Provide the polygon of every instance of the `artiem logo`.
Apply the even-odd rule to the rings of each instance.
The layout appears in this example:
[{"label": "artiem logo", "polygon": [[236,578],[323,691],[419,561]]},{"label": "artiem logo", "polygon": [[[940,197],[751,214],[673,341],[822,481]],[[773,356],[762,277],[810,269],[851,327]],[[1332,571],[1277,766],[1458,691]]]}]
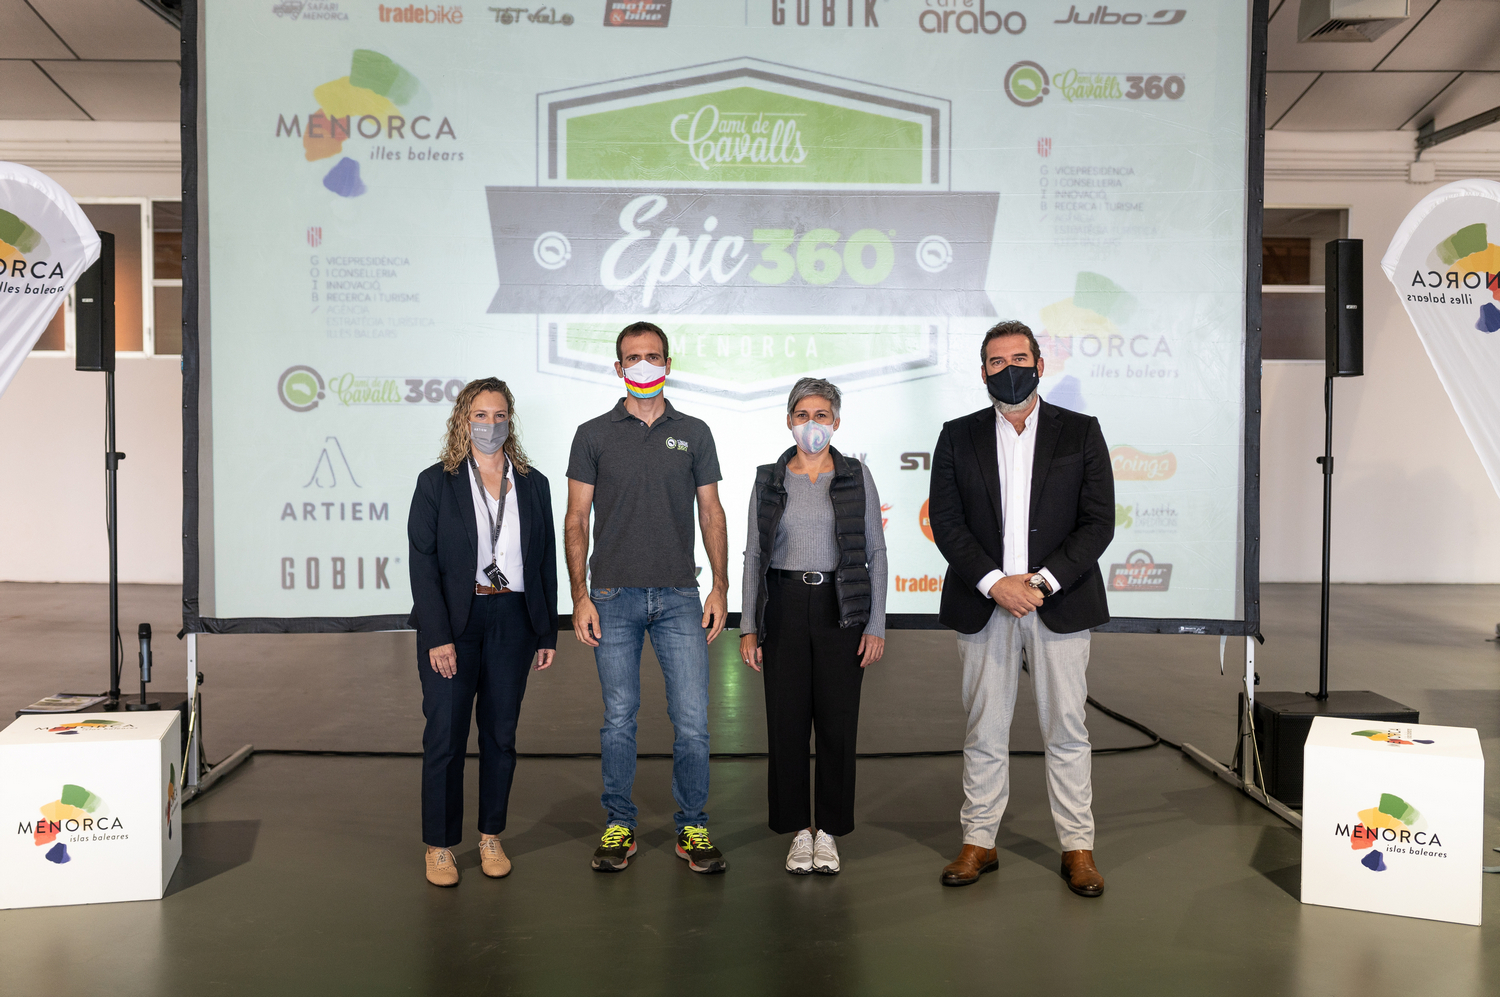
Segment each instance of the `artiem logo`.
[{"label": "artiem logo", "polygon": [[1405,730],[1406,738],[1401,737],[1403,731],[1399,728],[1391,728],[1385,731],[1367,730],[1352,732],[1352,736],[1361,736],[1373,741],[1386,743],[1394,745],[1433,744],[1435,740],[1425,739],[1418,739],[1411,737],[1411,728]]},{"label": "artiem logo", "polygon": [[97,719],[83,721],[45,728],[46,732],[61,735],[76,735],[81,732],[117,729],[125,730],[134,729],[134,725],[126,724],[120,721]]},{"label": "artiem logo", "polygon": [[1101,5],[1086,14],[1078,10],[1077,5],[1071,5],[1068,15],[1054,21],[1055,24],[1073,24],[1083,26],[1134,26],[1138,25],[1153,26],[1165,26],[1177,24],[1184,21],[1187,11],[1183,9],[1173,9],[1159,10],[1150,16],[1137,12],[1125,12],[1111,11],[1107,5]]},{"label": "artiem logo", "polygon": [[1177,461],[1174,453],[1168,452],[1149,454],[1127,445],[1120,445],[1111,449],[1110,454],[1115,480],[1132,481],[1156,481],[1171,478],[1177,469]]},{"label": "artiem logo", "polygon": [[1109,588],[1114,591],[1131,592],[1166,592],[1169,587],[1172,565],[1156,563],[1148,551],[1137,549],[1127,555],[1125,563],[1111,565],[1109,576]]},{"label": "artiem logo", "polygon": [[294,412],[303,413],[315,410],[330,392],[344,406],[367,405],[433,404],[450,403],[456,400],[465,383],[457,378],[403,378],[346,373],[334,376],[326,383],[317,370],[307,365],[295,365],[284,370],[278,381],[277,392],[281,402]]},{"label": "artiem logo", "polygon": [[[1378,805],[1358,812],[1359,822],[1352,825],[1336,824],[1334,832],[1337,837],[1347,837],[1354,851],[1369,851],[1359,862],[1372,872],[1386,872],[1385,854],[1398,854],[1422,857],[1447,858],[1446,853],[1434,850],[1443,847],[1438,834],[1427,830],[1427,823],[1418,810],[1398,796],[1382,792]],[[1373,847],[1378,843],[1384,843],[1385,853]]]},{"label": "artiem logo", "polygon": [[[305,133],[300,115],[278,114],[274,137],[300,137],[308,163],[338,156],[352,138],[406,141],[408,130],[412,139],[434,143],[422,149],[408,143],[405,149],[381,144],[370,149],[367,160],[462,161],[463,152],[441,150],[436,143],[458,138],[447,116],[434,127],[431,114],[406,115],[429,101],[418,79],[384,54],[366,49],[355,49],[352,56],[350,74],[315,87],[313,95],[320,109],[307,117]],[[323,176],[322,186],[341,197],[352,198],[368,192],[357,161],[345,155]]]},{"label": "artiem logo", "polygon": [[[1487,334],[1500,331],[1500,278],[1500,247],[1488,241],[1486,223],[1475,223],[1459,229],[1435,246],[1427,261],[1433,269],[1415,272],[1410,286],[1428,288],[1427,292],[1411,292],[1405,297],[1408,302],[1473,306],[1480,299],[1476,329]],[[1486,294],[1494,300],[1482,301]],[[1447,267],[1446,272],[1440,272],[1438,267]]]},{"label": "artiem logo", "polygon": [[1105,73],[1068,69],[1050,76],[1040,64],[1032,61],[1022,61],[1014,64],[1008,69],[1004,78],[1004,87],[1007,97],[1020,107],[1034,107],[1055,90],[1070,103],[1084,101],[1181,99],[1185,93],[1185,73],[1128,74]]},{"label": "artiem logo", "polygon": [[603,24],[607,27],[668,27],[672,0],[606,0]]},{"label": "artiem logo", "polygon": [[[72,861],[67,845],[98,841],[122,840],[128,836],[122,833],[124,826],[119,818],[108,816],[108,809],[100,797],[81,786],[65,783],[59,798],[40,807],[41,819],[34,821],[19,821],[18,834],[31,835],[37,847],[52,845],[45,853],[46,860],[59,865]],[[56,840],[63,834],[73,835],[67,842]]]}]

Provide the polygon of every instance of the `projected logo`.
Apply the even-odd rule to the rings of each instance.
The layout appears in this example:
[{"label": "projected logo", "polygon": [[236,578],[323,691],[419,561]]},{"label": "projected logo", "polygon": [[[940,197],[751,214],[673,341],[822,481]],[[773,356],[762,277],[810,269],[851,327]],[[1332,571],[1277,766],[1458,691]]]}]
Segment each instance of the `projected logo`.
[{"label": "projected logo", "polygon": [[1173,565],[1157,563],[1148,551],[1138,548],[1127,555],[1125,562],[1111,565],[1108,584],[1110,590],[1122,592],[1164,592],[1168,590]]},{"label": "projected logo", "polygon": [[1387,871],[1386,857],[1389,853],[1425,857],[1446,858],[1446,854],[1437,850],[1442,844],[1438,834],[1427,830],[1427,822],[1416,808],[1394,794],[1382,793],[1378,805],[1358,812],[1358,822],[1353,825],[1336,824],[1335,836],[1349,838],[1353,851],[1365,851],[1359,863],[1372,872]]},{"label": "projected logo", "polygon": [[603,25],[607,27],[667,27],[670,19],[672,0],[606,0]]},{"label": "projected logo", "polygon": [[1373,730],[1354,731],[1351,736],[1361,736],[1373,741],[1396,745],[1432,744],[1436,742],[1429,739],[1417,739],[1411,736],[1413,730],[1409,728],[1405,729],[1406,738],[1401,736],[1403,732],[1401,728],[1391,728],[1385,731]]},{"label": "projected logo", "polygon": [[[59,798],[40,807],[40,818],[34,821],[18,821],[18,833],[31,836],[36,847],[47,848],[44,854],[45,860],[58,865],[65,864],[73,860],[67,845],[123,839],[124,825],[118,817],[111,817],[103,799],[79,785],[65,784]],[[67,835],[67,841],[58,840]]]},{"label": "projected logo", "polygon": [[[977,36],[986,35],[1018,35],[1024,32],[1027,24],[1026,18],[1022,12],[997,10],[987,5],[986,0],[979,0],[977,7],[971,1],[962,8],[955,2],[946,9],[934,9],[932,5],[918,14],[918,27],[927,34],[948,33]],[[867,4],[873,6],[872,0],[866,0]]]},{"label": "projected logo", "polygon": [[[1168,335],[1155,330],[1148,321],[1131,324],[1138,310],[1136,297],[1103,274],[1083,271],[1076,273],[1074,295],[1039,309],[1042,326],[1036,333],[1046,365],[1046,378],[1064,374],[1071,364],[1074,373],[1062,377],[1046,395],[1048,401],[1076,411],[1086,411],[1081,382],[1074,374],[1100,379],[1121,379],[1129,381],[1169,381],[1180,377]],[[1094,210],[1109,202],[1092,201],[1079,202]],[[1090,178],[1088,183],[1115,183],[1114,178]],[[1074,207],[1073,201],[1055,207]]]},{"label": "projected logo", "polygon": [[[385,55],[365,48],[353,51],[349,75],[321,84],[312,90],[319,109],[306,118],[305,128],[300,114],[277,114],[275,138],[300,138],[307,162],[317,162],[339,156],[353,139],[389,142],[400,140],[401,145],[376,144],[363,155],[367,161],[462,161],[463,153],[438,146],[445,139],[457,141],[455,130],[446,116],[434,126],[432,114],[422,113],[431,101],[418,79]],[[358,161],[345,154],[322,177],[323,187],[344,198],[358,197],[368,191]],[[412,140],[434,143],[420,148],[408,142],[408,132]]]},{"label": "projected logo", "polygon": [[503,25],[538,24],[544,25],[569,26],[576,22],[571,13],[558,13],[555,8],[540,7],[535,9],[516,7],[488,7],[494,15],[494,23]]},{"label": "projected logo", "polygon": [[1168,534],[1177,532],[1179,514],[1176,508],[1166,501],[1147,504],[1115,504],[1115,525],[1117,530],[1132,530],[1137,534]]},{"label": "projected logo", "polygon": [[295,365],[284,370],[278,379],[277,390],[278,398],[287,408],[300,413],[312,411],[331,394],[342,405],[349,406],[453,403],[464,386],[464,382],[457,378],[394,377],[345,373],[333,376],[326,382],[315,368],[305,365]]},{"label": "projected logo", "polygon": [[1085,26],[1167,26],[1180,23],[1185,19],[1187,11],[1183,9],[1158,10],[1153,14],[1113,11],[1106,5],[1101,5],[1086,13],[1079,10],[1076,5],[1071,5],[1068,14],[1052,23]]},{"label": "projected logo", "polygon": [[1156,481],[1170,478],[1176,473],[1177,461],[1172,452],[1146,453],[1132,446],[1120,445],[1110,450],[1114,478],[1118,481]]},{"label": "projected logo", "polygon": [[1432,270],[1415,272],[1410,286],[1426,288],[1425,292],[1407,293],[1406,301],[1464,306],[1479,305],[1475,329],[1488,334],[1500,330],[1500,246],[1489,242],[1486,223],[1475,223],[1459,229],[1435,246],[1427,261]]},{"label": "projected logo", "polygon": [[1035,107],[1054,92],[1069,102],[1130,100],[1135,101],[1179,100],[1185,95],[1186,75],[1181,73],[1122,74],[1078,70],[1071,68],[1050,75],[1039,63],[1027,59],[1013,64],[1004,75],[1003,87],[1010,102],[1022,107]]}]

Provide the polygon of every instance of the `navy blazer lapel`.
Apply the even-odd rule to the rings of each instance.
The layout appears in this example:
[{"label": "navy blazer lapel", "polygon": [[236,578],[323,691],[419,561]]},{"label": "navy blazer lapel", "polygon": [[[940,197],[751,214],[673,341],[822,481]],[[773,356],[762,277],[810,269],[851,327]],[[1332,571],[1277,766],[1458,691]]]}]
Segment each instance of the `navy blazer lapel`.
[{"label": "navy blazer lapel", "polygon": [[977,413],[970,425],[971,438],[978,467],[995,514],[996,523],[1003,529],[1003,507],[999,490],[998,443],[996,436],[996,415],[994,407]]},{"label": "navy blazer lapel", "polygon": [[1039,399],[1040,410],[1038,414],[1037,433],[1034,450],[1030,502],[1030,514],[1034,522],[1043,489],[1061,433],[1061,420],[1055,407]]},{"label": "navy blazer lapel", "polygon": [[470,477],[472,472],[467,460],[461,466],[459,471],[448,475],[450,485],[454,492],[454,496],[462,516],[471,551],[471,557],[477,561],[478,553],[478,531]]}]

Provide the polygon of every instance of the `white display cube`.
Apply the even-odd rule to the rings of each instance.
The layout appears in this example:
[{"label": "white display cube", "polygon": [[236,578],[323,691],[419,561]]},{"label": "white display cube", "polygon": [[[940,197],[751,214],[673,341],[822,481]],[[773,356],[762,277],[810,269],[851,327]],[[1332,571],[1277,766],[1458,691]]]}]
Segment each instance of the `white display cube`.
[{"label": "white display cube", "polygon": [[1476,925],[1481,923],[1483,844],[1484,763],[1477,731],[1471,728],[1393,724],[1317,716],[1313,721],[1304,749],[1304,790],[1301,900],[1306,903]]},{"label": "white display cube", "polygon": [[182,855],[182,834],[178,781],[182,764],[180,714],[175,710],[141,712],[22,716],[0,733],[0,811],[5,821],[0,834],[0,908],[11,908],[160,899]]}]

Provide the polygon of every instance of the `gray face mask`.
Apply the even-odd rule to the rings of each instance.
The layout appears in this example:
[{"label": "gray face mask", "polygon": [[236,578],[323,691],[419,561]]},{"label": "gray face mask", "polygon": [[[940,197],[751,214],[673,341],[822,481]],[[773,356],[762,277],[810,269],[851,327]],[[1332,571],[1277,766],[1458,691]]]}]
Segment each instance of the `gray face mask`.
[{"label": "gray face mask", "polygon": [[492,455],[501,449],[508,438],[509,432],[509,420],[497,423],[470,422],[471,438],[474,448],[483,454]]}]

